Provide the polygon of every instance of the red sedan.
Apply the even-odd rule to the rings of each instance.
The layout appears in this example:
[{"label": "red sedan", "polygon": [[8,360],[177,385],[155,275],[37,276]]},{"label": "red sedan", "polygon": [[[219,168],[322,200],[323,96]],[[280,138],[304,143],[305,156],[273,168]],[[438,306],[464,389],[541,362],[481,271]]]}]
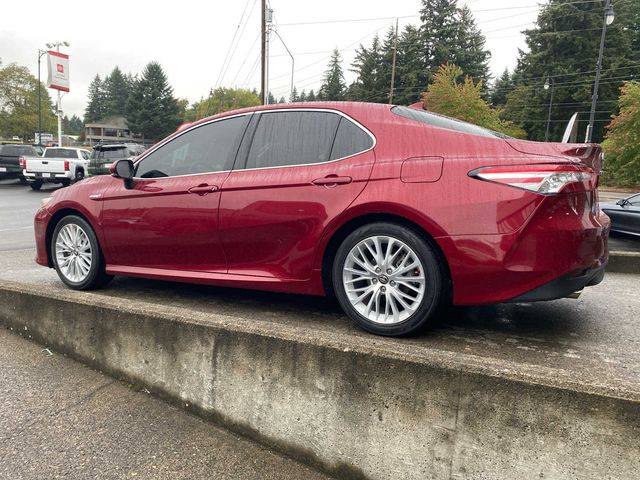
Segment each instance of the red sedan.
[{"label": "red sedan", "polygon": [[597,187],[602,153],[598,145],[541,143],[516,140],[476,126],[409,107],[358,103],[305,103],[252,108],[218,115],[187,126],[145,152],[134,163],[124,159],[112,166],[113,176],[91,177],[71,187],[56,191],[36,214],[37,263],[55,269],[63,282],[73,289],[91,289],[106,285],[114,275],[130,276],[314,295],[334,294],[346,313],[365,330],[384,335],[404,335],[423,327],[441,306],[547,300],[568,296],[603,279],[607,257],[608,217],[598,209]]}]

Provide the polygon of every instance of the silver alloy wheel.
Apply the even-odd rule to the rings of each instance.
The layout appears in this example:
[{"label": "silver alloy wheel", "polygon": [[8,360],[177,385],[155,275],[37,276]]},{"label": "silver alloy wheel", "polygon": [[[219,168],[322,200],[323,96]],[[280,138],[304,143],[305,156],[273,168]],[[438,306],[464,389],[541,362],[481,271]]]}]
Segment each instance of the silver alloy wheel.
[{"label": "silver alloy wheel", "polygon": [[56,259],[59,270],[66,279],[72,282],[77,283],[84,281],[89,274],[92,263],[92,252],[90,240],[86,232],[78,225],[74,223],[69,223],[61,228],[58,233],[55,241]]},{"label": "silver alloy wheel", "polygon": [[426,283],[424,267],[416,253],[404,242],[389,236],[380,235],[364,239],[354,246],[347,255],[343,269],[342,279],[345,292],[353,308],[370,321],[377,324],[390,325],[399,323],[410,317],[420,306],[424,297]]}]

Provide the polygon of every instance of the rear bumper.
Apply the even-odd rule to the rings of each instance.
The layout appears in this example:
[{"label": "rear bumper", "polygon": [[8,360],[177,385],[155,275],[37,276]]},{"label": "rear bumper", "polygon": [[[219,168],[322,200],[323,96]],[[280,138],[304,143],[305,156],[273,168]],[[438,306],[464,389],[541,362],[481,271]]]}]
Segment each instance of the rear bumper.
[{"label": "rear bumper", "polygon": [[64,180],[70,180],[73,178],[73,174],[70,172],[58,173],[36,172],[32,172],[24,171],[24,177],[29,181],[36,181],[45,182],[58,183]]},{"label": "rear bumper", "polygon": [[510,300],[509,303],[542,301],[563,298],[588,286],[592,286],[601,283],[604,278],[606,263],[599,267],[588,269],[583,271],[565,275],[526,293]]},{"label": "rear bumper", "polygon": [[486,235],[468,235],[436,238],[448,261],[453,285],[453,303],[459,305],[467,305],[522,301],[546,300],[563,297],[584,287],[598,283],[608,259],[608,239],[610,220],[603,212],[591,210],[587,199],[579,195],[565,195],[546,199],[525,225],[517,231],[506,234]]}]

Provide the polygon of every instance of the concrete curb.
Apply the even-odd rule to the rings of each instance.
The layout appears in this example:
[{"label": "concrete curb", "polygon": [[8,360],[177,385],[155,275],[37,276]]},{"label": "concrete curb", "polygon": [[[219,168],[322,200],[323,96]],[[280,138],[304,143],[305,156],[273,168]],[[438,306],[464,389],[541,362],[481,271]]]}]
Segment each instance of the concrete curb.
[{"label": "concrete curb", "polygon": [[610,252],[608,263],[606,267],[606,271],[610,272],[623,273],[640,274],[640,252],[620,251]]},{"label": "concrete curb", "polygon": [[0,289],[0,323],[108,373],[145,387],[173,403],[339,477],[380,479],[465,478],[635,478],[640,463],[640,393],[631,387],[583,384],[577,379],[562,378],[561,371],[533,371],[522,365],[483,361],[471,356],[434,351],[420,357],[385,347],[385,342],[348,342],[325,333],[303,331],[299,328],[196,312],[135,302],[120,301],[117,306],[107,297],[75,292],[35,291],[35,287],[7,282]]}]

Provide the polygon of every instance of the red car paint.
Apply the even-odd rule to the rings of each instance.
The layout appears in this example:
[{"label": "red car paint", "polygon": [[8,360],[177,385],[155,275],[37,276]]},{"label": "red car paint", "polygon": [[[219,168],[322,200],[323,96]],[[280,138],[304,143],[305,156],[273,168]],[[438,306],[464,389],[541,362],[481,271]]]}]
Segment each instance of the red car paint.
[{"label": "red car paint", "polygon": [[[275,109],[322,109],[340,112],[367,128],[375,138],[375,148],[341,160],[312,165],[232,171],[191,176],[136,180],[133,189],[126,189],[122,180],[109,176],[89,178],[69,188],[56,191],[51,201],[36,214],[35,225],[38,264],[52,267],[48,243],[56,221],[67,213],[78,212],[93,226],[105,257],[107,272],[112,274],[317,295],[325,295],[326,256],[331,254],[331,238],[369,219],[389,218],[411,224],[436,242],[449,268],[454,304],[476,304],[508,301],[560,277],[603,265],[607,259],[608,218],[597,209],[596,181],[547,195],[474,178],[469,173],[484,167],[515,165],[576,164],[599,169],[600,150],[597,145],[548,144],[482,136],[426,125],[392,113],[390,105],[354,103],[305,103],[252,108],[223,114],[212,118]],[[208,190],[199,194],[188,193],[194,187]],[[139,157],[138,162],[154,151],[154,147]],[[186,128],[192,128],[211,119],[205,119]],[[178,132],[157,145],[169,142]]]}]

